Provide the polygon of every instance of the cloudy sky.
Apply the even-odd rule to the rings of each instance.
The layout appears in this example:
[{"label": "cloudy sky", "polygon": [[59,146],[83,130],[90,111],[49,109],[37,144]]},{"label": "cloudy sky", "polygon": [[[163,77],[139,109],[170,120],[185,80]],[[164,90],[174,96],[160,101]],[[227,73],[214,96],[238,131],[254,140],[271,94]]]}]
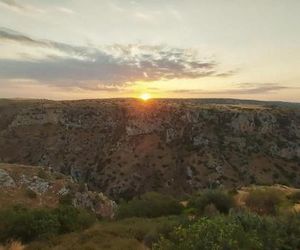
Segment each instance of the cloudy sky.
[{"label": "cloudy sky", "polygon": [[0,0],[0,98],[5,97],[65,99],[124,97],[136,97],[144,93],[150,93],[153,97],[230,98],[292,101],[300,103],[300,0],[294,0],[116,0]]}]

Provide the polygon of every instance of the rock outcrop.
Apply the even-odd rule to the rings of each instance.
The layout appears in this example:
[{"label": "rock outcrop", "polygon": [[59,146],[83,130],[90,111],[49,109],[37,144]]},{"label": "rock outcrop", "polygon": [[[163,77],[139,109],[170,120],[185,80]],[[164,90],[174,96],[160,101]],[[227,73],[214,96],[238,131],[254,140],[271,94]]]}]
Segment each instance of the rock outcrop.
[{"label": "rock outcrop", "polygon": [[56,207],[66,197],[71,200],[70,204],[72,204],[76,207],[87,209],[101,217],[111,219],[114,217],[117,206],[115,202],[109,199],[102,193],[89,191],[87,186],[83,190],[81,185],[75,182],[71,178],[42,167],[25,166],[23,165],[0,164],[0,193],[1,191],[0,207],[18,204],[22,204],[26,206],[35,207]]},{"label": "rock outcrop", "polygon": [[16,186],[15,182],[11,176],[7,173],[8,172],[2,169],[0,169],[0,187],[9,188],[14,188]]}]

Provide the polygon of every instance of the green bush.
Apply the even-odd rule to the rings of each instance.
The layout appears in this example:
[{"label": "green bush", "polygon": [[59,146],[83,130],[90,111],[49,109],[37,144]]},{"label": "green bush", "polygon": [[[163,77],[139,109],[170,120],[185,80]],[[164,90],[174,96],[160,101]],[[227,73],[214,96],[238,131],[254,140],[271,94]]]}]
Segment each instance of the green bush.
[{"label": "green bush", "polygon": [[173,198],[169,196],[153,192],[148,192],[150,193],[146,193],[139,198],[135,198],[130,201],[126,202],[122,202],[119,207],[117,214],[119,218],[134,217],[148,217],[150,218],[163,216],[167,215],[171,215],[180,214],[183,208],[181,204]]},{"label": "green bush", "polygon": [[218,216],[211,218],[204,217],[193,223],[188,226],[182,226],[178,227],[167,237],[161,237],[159,241],[154,246],[154,250],[194,250],[199,249],[204,250],[208,250],[212,249],[217,250],[240,250],[289,250],[300,249],[300,214],[294,214],[284,217],[279,217],[260,216],[256,214],[246,213],[239,213],[226,216]]},{"label": "green bush", "polygon": [[229,219],[223,216],[218,216],[210,219],[206,217],[200,219],[187,227],[177,227],[169,239],[161,238],[157,244],[154,244],[154,250],[194,250],[198,249],[205,250],[221,250],[226,249],[230,250],[251,249],[262,249],[261,245],[256,234],[254,233],[245,231],[240,223]]},{"label": "green bush", "polygon": [[261,216],[256,214],[248,213],[241,213],[231,217],[235,220],[238,220],[242,225],[245,230],[249,231],[253,231],[257,234],[262,245],[264,250],[271,250],[276,249],[289,250],[300,249],[300,214],[289,214],[283,217],[265,216]]},{"label": "green bush", "polygon": [[246,198],[245,203],[248,208],[253,212],[260,214],[269,214],[273,215],[276,214],[278,206],[280,205],[283,200],[283,196],[282,195],[279,191],[272,189],[257,189],[252,191],[251,191]]},{"label": "green bush", "polygon": [[227,193],[223,191],[219,190],[209,190],[192,197],[189,203],[189,207],[191,207],[196,208],[199,214],[202,214],[207,210],[217,209],[220,213],[227,214],[228,214],[229,210],[235,206],[235,203],[233,197]]},{"label": "green bush", "polygon": [[59,230],[59,223],[56,216],[46,209],[32,210],[20,207],[16,207],[12,209],[8,209],[0,211],[0,219],[1,223],[0,232],[0,241],[4,242],[11,239],[20,240],[23,242],[27,242],[32,240],[36,238],[42,238],[57,234]]},{"label": "green bush", "polygon": [[23,242],[28,242],[37,239],[42,239],[62,233],[65,233],[86,228],[92,224],[94,220],[94,217],[86,212],[72,207],[63,206],[56,209],[29,209],[22,207],[16,207],[0,210],[0,242],[5,242],[12,239],[19,240]]},{"label": "green bush", "polygon": [[61,195],[59,198],[59,204],[62,205],[71,206],[73,201],[73,195],[70,193],[66,193],[68,194]]},{"label": "green bush", "polygon": [[56,215],[60,225],[59,233],[65,233],[80,230],[87,228],[95,222],[95,216],[91,215],[91,214],[84,210],[78,209],[71,206],[61,206],[52,211],[54,215]]}]

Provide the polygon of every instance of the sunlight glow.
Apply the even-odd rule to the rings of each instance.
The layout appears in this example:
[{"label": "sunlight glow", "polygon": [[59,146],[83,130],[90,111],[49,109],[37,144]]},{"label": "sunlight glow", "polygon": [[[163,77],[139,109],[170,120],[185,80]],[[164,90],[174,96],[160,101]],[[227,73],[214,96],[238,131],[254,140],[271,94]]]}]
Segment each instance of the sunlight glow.
[{"label": "sunlight glow", "polygon": [[145,101],[149,100],[151,97],[152,96],[148,93],[144,93],[140,95],[140,99],[144,100]]}]

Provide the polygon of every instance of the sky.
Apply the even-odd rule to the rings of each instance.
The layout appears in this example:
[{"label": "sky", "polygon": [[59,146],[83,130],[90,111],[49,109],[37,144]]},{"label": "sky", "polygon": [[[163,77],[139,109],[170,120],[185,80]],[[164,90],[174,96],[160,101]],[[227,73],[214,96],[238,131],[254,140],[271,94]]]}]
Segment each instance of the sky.
[{"label": "sky", "polygon": [[300,102],[300,0],[142,0],[0,0],[0,98],[22,98],[71,99],[129,97],[138,97],[146,92],[155,98],[232,98]]}]

